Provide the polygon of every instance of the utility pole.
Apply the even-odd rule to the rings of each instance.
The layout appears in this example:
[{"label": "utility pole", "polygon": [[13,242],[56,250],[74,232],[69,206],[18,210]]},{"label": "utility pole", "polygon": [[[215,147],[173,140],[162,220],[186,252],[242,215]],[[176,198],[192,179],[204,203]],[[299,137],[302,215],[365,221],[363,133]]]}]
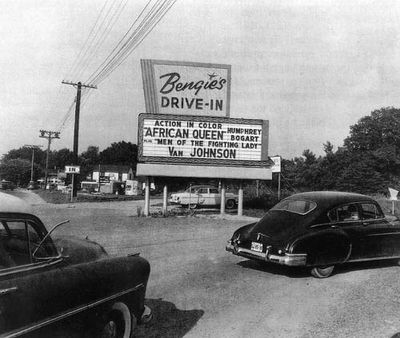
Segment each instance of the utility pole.
[{"label": "utility pole", "polygon": [[42,147],[42,145],[25,145],[23,146],[32,149],[32,153],[31,166],[31,174],[30,183],[32,183],[33,185],[34,169],[34,155],[35,149],[38,149]]},{"label": "utility pole", "polygon": [[[74,165],[78,165],[78,155],[79,123],[80,107],[81,95],[81,91],[82,87],[86,88],[97,89],[97,87],[92,85],[87,85],[80,83],[82,82],[75,83],[67,81],[62,81],[62,84],[66,84],[71,85],[77,88],[76,102],[75,115],[74,134],[73,145]],[[72,188],[72,196],[75,197],[77,196],[77,184],[79,180],[76,180],[75,183]]]},{"label": "utility pole", "polygon": [[45,177],[45,189],[47,189],[48,173],[48,167],[49,155],[50,147],[52,139],[57,139],[61,138],[59,136],[60,132],[43,130],[40,130],[40,134],[39,137],[42,138],[46,138],[48,141],[48,145],[46,154],[46,158]]}]

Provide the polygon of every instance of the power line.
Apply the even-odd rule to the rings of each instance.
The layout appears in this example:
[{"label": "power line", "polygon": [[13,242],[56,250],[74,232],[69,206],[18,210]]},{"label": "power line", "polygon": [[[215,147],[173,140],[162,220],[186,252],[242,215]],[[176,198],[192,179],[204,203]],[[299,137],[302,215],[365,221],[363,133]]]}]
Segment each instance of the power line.
[{"label": "power line", "polygon": [[[105,40],[103,38],[106,34],[108,29],[120,6],[122,3],[121,1],[113,14],[110,14],[114,11],[114,6],[117,2],[117,0],[114,0],[107,12],[93,38],[82,59],[81,65],[82,65],[80,70],[77,74],[72,77],[75,78],[81,78],[82,74],[85,72],[89,65],[91,60],[95,53]],[[102,27],[104,24],[104,28]]]},{"label": "power line", "polygon": [[111,74],[131,53],[143,40],[152,30],[165,15],[176,1],[177,0],[164,0],[160,6],[160,1],[157,1],[146,15],[140,24],[121,47],[113,56],[109,55],[106,60],[110,58],[110,59],[103,67],[97,74],[93,73],[87,82],[94,83],[99,83]]},{"label": "power line", "polygon": [[74,61],[68,72],[65,74],[64,78],[68,78],[69,76],[67,75],[71,74],[72,75],[75,71],[75,69],[78,65],[81,60],[81,56],[85,49],[87,49],[87,44],[93,33],[107,4],[108,0],[106,0],[103,5],[98,15],[96,20],[89,33],[80,51]]},{"label": "power line", "polygon": [[135,44],[130,48],[120,60],[118,63],[114,64],[113,68],[108,71],[101,79],[97,81],[98,84],[105,80],[109,75],[123,63],[126,59],[137,47],[145,38],[155,27],[158,23],[165,15],[173,5],[176,1],[177,0],[173,0],[172,2],[162,15],[151,27],[147,32],[145,32],[143,36],[139,38]]},{"label": "power line", "polygon": [[88,79],[88,80],[84,82],[91,83],[91,78],[92,78],[94,74],[96,74],[103,65],[107,63],[108,60],[113,54],[116,50],[122,43],[126,37],[135,25],[138,20],[142,15],[145,11],[151,2],[151,0],[149,0],[146,5],[135,20],[121,39],[110,53],[103,62],[103,63],[98,66],[98,67],[92,74]]}]

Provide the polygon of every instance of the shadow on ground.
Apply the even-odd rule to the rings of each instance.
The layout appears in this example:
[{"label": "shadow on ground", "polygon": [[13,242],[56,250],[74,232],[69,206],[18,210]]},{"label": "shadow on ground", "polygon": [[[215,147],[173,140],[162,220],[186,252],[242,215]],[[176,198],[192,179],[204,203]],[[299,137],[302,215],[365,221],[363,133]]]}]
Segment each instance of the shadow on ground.
[{"label": "shadow on ground", "polygon": [[245,260],[238,263],[237,264],[242,267],[247,269],[251,269],[261,271],[272,274],[279,275],[284,275],[288,277],[295,278],[301,278],[310,276],[308,269],[300,267],[291,267],[265,262],[249,260]]},{"label": "shadow on ground", "polygon": [[147,299],[146,303],[152,310],[153,314],[153,318],[151,322],[147,324],[139,326],[135,331],[135,337],[152,337],[175,338],[183,337],[195,326],[199,319],[203,316],[204,312],[203,310],[179,310],[173,303],[165,301],[161,299]]},{"label": "shadow on ground", "polygon": [[[299,278],[310,277],[310,272],[311,268],[301,267],[292,267],[274,264],[272,263],[255,261],[251,260],[245,260],[247,261],[242,261],[236,264],[244,268],[257,270],[272,274],[283,275],[292,278]],[[334,270],[332,275],[339,274],[351,273],[352,271],[356,271],[372,269],[376,269],[399,266],[398,260],[387,259],[389,260],[384,260],[370,261],[354,263],[345,263],[345,264],[336,266]]]}]

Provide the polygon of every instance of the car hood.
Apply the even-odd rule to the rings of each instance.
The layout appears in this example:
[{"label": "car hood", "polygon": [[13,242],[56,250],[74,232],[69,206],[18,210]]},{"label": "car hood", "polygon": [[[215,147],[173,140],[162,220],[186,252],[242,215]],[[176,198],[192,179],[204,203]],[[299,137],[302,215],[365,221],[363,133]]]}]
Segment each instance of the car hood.
[{"label": "car hood", "polygon": [[81,239],[71,236],[64,236],[60,238],[53,238],[53,241],[59,252],[61,252],[63,256],[65,256],[67,261],[72,264],[74,264],[92,261],[107,257],[107,253],[103,247],[99,244],[93,241],[86,239]]},{"label": "car hood", "polygon": [[256,234],[261,234],[269,238],[273,241],[281,242],[289,239],[302,233],[306,232],[306,223],[307,225],[310,218],[304,215],[301,215],[280,210],[274,210],[266,213],[266,215],[259,221],[247,229],[246,231],[252,238]]}]

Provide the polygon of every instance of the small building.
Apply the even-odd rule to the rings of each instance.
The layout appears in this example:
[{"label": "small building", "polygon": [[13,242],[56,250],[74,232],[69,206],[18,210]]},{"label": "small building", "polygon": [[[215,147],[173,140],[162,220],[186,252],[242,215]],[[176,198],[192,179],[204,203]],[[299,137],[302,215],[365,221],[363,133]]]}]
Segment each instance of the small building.
[{"label": "small building", "polygon": [[124,165],[98,165],[97,168],[94,168],[91,179],[97,182],[108,181],[117,181],[124,182],[128,180],[132,180],[134,177],[134,171],[132,167]]}]

